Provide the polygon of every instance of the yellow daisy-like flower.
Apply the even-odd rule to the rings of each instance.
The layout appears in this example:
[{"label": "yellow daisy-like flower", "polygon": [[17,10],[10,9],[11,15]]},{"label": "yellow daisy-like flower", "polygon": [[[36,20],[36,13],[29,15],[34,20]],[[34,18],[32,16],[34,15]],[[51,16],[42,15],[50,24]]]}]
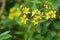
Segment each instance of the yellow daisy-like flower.
[{"label": "yellow daisy-like flower", "polygon": [[22,9],[23,7],[23,5],[22,5],[18,8]]},{"label": "yellow daisy-like flower", "polygon": [[28,15],[29,12],[30,14],[29,8],[25,8],[27,7],[23,8],[24,11],[22,12]]},{"label": "yellow daisy-like flower", "polygon": [[15,15],[14,13],[10,13],[8,17],[10,20],[14,20],[13,19]]},{"label": "yellow daisy-like flower", "polygon": [[55,14],[57,12],[52,10],[51,11],[50,10],[51,14]]},{"label": "yellow daisy-like flower", "polygon": [[33,21],[34,25],[38,24],[38,18],[33,18],[32,23]]},{"label": "yellow daisy-like flower", "polygon": [[49,6],[47,5],[44,7],[47,9],[49,9]]},{"label": "yellow daisy-like flower", "polygon": [[39,17],[41,20],[44,16],[45,18],[44,13],[43,11],[42,13],[40,13]]},{"label": "yellow daisy-like flower", "polygon": [[13,7],[10,9],[10,12],[14,12],[16,9],[17,8]]},{"label": "yellow daisy-like flower", "polygon": [[47,0],[44,5],[47,10],[49,9],[49,5],[47,4],[49,4]]},{"label": "yellow daisy-like flower", "polygon": [[56,11],[51,10],[44,15],[46,15],[45,19],[47,20],[51,18],[56,18],[56,13],[55,15]]},{"label": "yellow daisy-like flower", "polygon": [[49,9],[49,8],[48,4],[44,4],[45,8],[48,9]]},{"label": "yellow daisy-like flower", "polygon": [[23,17],[19,17],[21,18],[21,23],[26,24],[26,22],[28,19],[24,13]]},{"label": "yellow daisy-like flower", "polygon": [[36,14],[40,14],[41,12],[41,11],[37,9],[36,11],[35,9]]},{"label": "yellow daisy-like flower", "polygon": [[18,17],[21,15],[21,11],[19,10],[15,12],[15,16]]},{"label": "yellow daisy-like flower", "polygon": [[39,9],[37,12],[37,14],[40,14],[41,13]]},{"label": "yellow daisy-like flower", "polygon": [[52,18],[56,18],[56,14],[52,14],[51,17]]},{"label": "yellow daisy-like flower", "polygon": [[51,18],[56,18],[56,13],[55,15],[56,11],[51,10]]},{"label": "yellow daisy-like flower", "polygon": [[35,15],[35,12],[33,10],[32,13],[31,17]]},{"label": "yellow daisy-like flower", "polygon": [[47,20],[51,18],[50,17],[49,13],[44,14],[46,15],[45,19]]}]

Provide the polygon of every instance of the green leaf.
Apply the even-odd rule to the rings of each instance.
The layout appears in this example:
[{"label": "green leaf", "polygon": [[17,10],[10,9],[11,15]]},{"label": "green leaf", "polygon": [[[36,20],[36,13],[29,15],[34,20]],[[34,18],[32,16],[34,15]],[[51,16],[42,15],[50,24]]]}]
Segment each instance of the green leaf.
[{"label": "green leaf", "polygon": [[51,23],[51,21],[46,21],[44,26],[47,28],[48,28]]},{"label": "green leaf", "polygon": [[27,28],[28,36],[28,40],[33,40],[33,31],[31,29],[33,25],[33,22],[30,22],[30,24],[27,24]]},{"label": "green leaf", "polygon": [[44,40],[44,36],[41,36],[41,34],[38,34],[34,37],[39,40]]},{"label": "green leaf", "polygon": [[19,24],[20,26],[20,18],[16,17],[14,18],[18,25]]},{"label": "green leaf", "polygon": [[25,33],[21,31],[15,31],[16,32],[13,34],[22,35]]},{"label": "green leaf", "polygon": [[56,31],[51,30],[50,33],[52,36],[53,37],[57,36],[56,35]]},{"label": "green leaf", "polygon": [[35,11],[37,9],[36,4],[37,3],[33,3],[32,11]]},{"label": "green leaf", "polygon": [[49,29],[43,26],[42,29],[42,34],[45,34],[48,30]]},{"label": "green leaf", "polygon": [[55,40],[60,40],[60,33],[57,33],[54,39]]},{"label": "green leaf", "polygon": [[43,24],[42,31],[43,29],[42,33],[45,34],[48,30],[49,25],[50,27],[51,21],[47,21],[44,23]]},{"label": "green leaf", "polygon": [[53,3],[51,4],[53,5],[49,6],[56,9],[57,12],[60,5],[60,0],[54,1],[56,0],[49,0]]},{"label": "green leaf", "polygon": [[28,35],[28,40],[33,40],[33,32],[31,30]]},{"label": "green leaf", "polygon": [[56,29],[60,30],[60,21],[54,21],[53,23],[53,27]]},{"label": "green leaf", "polygon": [[11,37],[8,33],[7,35],[2,36],[1,35],[0,40],[7,39]]},{"label": "green leaf", "polygon": [[36,25],[36,29],[39,34],[41,31],[41,27],[40,23]]},{"label": "green leaf", "polygon": [[52,40],[52,35],[51,34],[47,34],[45,38],[45,40]]},{"label": "green leaf", "polygon": [[31,1],[29,0],[23,0],[26,2],[24,3]]},{"label": "green leaf", "polygon": [[8,33],[11,31],[7,31],[1,34],[0,35],[0,40],[7,39],[11,37]]},{"label": "green leaf", "polygon": [[[25,35],[24,39],[27,40],[27,39],[30,40],[35,40],[31,37],[33,37],[33,31],[31,29],[33,25],[33,22],[29,23],[31,24],[26,24],[27,30],[26,30],[28,34],[25,34]],[[25,36],[28,35],[28,38]]]},{"label": "green leaf", "polygon": [[15,5],[16,9],[17,10],[18,10],[19,6],[20,5],[16,3]]},{"label": "green leaf", "polygon": [[24,36],[24,40],[27,40],[28,39],[28,35],[25,31]]},{"label": "green leaf", "polygon": [[35,37],[35,38],[40,39],[41,39],[41,34],[37,34]]},{"label": "green leaf", "polygon": [[30,32],[33,25],[33,22],[29,23],[31,24],[27,24],[27,32]]},{"label": "green leaf", "polygon": [[38,21],[41,23],[46,22],[46,20],[42,19]]},{"label": "green leaf", "polygon": [[35,1],[30,1],[31,3],[35,3],[38,4],[36,3],[42,4],[42,2],[41,1],[37,1],[33,0]]},{"label": "green leaf", "polygon": [[9,33],[11,31],[7,31],[1,34],[0,33],[0,37]]}]

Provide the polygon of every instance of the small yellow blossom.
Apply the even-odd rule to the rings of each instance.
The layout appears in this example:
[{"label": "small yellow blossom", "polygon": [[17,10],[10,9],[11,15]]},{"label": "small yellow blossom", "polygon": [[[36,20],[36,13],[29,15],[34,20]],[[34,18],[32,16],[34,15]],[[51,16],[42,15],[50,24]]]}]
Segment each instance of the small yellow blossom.
[{"label": "small yellow blossom", "polygon": [[56,11],[53,12],[56,13]]},{"label": "small yellow blossom", "polygon": [[16,9],[17,8],[13,7],[10,9],[10,12],[14,12]]},{"label": "small yellow blossom", "polygon": [[44,12],[42,12],[39,16],[39,17],[41,20],[44,16]]},{"label": "small yellow blossom", "polygon": [[56,18],[56,14],[52,14],[51,17],[52,18]]},{"label": "small yellow blossom", "polygon": [[33,10],[32,13],[31,17],[35,15],[35,12]]},{"label": "small yellow blossom", "polygon": [[10,13],[8,17],[10,20],[14,20],[13,19],[15,15],[16,14]]},{"label": "small yellow blossom", "polygon": [[51,10],[51,18],[56,18],[56,11]]},{"label": "small yellow blossom", "polygon": [[15,16],[18,17],[21,15],[21,11],[20,10],[15,12]]},{"label": "small yellow blossom", "polygon": [[21,18],[21,23],[26,24],[26,22],[28,19],[24,13],[23,17],[19,17]]},{"label": "small yellow blossom", "polygon": [[32,23],[33,21],[34,25],[38,24],[38,18],[33,18]]},{"label": "small yellow blossom", "polygon": [[49,9],[49,6],[47,5],[44,6],[46,7],[44,8]]},{"label": "small yellow blossom", "polygon": [[38,11],[35,13],[40,14],[41,13],[40,10],[36,10]]},{"label": "small yellow blossom", "polygon": [[23,7],[23,5],[21,5],[20,8],[21,10]]},{"label": "small yellow blossom", "polygon": [[40,16],[36,15],[32,18],[37,18],[38,20]]},{"label": "small yellow blossom", "polygon": [[40,13],[39,9],[37,13],[40,14],[41,12]]},{"label": "small yellow blossom", "polygon": [[49,4],[50,4],[47,0],[44,5],[44,6],[47,10],[50,9]]},{"label": "small yellow blossom", "polygon": [[47,20],[51,18],[56,18],[56,11],[51,10],[44,15],[46,15],[45,19]]},{"label": "small yellow blossom", "polygon": [[45,8],[48,9],[49,9],[49,6],[46,4],[44,4]]},{"label": "small yellow blossom", "polygon": [[30,14],[29,8],[25,8],[27,7],[23,8],[24,11],[22,12],[25,13],[27,16],[29,12]]},{"label": "small yellow blossom", "polygon": [[52,10],[50,11],[53,15],[54,14],[57,12]]},{"label": "small yellow blossom", "polygon": [[46,15],[45,19],[47,20],[51,18],[50,17],[49,13],[44,14]]}]

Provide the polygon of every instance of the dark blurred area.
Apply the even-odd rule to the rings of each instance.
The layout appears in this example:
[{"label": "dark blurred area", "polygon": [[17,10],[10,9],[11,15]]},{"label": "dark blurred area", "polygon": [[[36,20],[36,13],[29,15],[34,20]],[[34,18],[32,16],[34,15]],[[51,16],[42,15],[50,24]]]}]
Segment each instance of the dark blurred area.
[{"label": "dark blurred area", "polygon": [[[17,2],[19,5],[22,4],[23,0],[6,0],[5,8],[7,12],[8,12],[11,7],[13,7]],[[2,5],[2,2],[0,2],[0,9]]]}]

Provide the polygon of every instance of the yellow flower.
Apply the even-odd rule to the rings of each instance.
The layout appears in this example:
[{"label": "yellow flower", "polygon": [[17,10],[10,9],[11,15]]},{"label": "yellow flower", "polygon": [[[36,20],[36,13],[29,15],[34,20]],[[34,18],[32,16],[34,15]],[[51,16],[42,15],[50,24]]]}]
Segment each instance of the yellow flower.
[{"label": "yellow flower", "polygon": [[38,10],[35,10],[36,14],[40,14],[41,13],[40,10],[36,9]]},{"label": "yellow flower", "polygon": [[51,11],[50,10],[51,14],[55,14],[57,12],[52,10]]},{"label": "yellow flower", "polygon": [[14,20],[13,19],[15,15],[12,13],[10,13],[8,17],[10,20]]},{"label": "yellow flower", "polygon": [[38,14],[42,13],[38,10],[37,13]]},{"label": "yellow flower", "polygon": [[23,8],[24,11],[22,12],[28,15],[29,12],[30,14],[29,8],[25,8],[27,7]]},{"label": "yellow flower", "polygon": [[25,14],[24,13],[23,17],[19,17],[21,18],[21,23],[26,24],[27,19],[28,20]]},{"label": "yellow flower", "polygon": [[44,6],[48,11],[49,7],[49,4],[47,0],[44,5]]},{"label": "yellow flower", "polygon": [[38,14],[39,16],[41,12],[39,11],[41,10],[36,9],[38,10],[32,11],[32,13],[31,17]]},{"label": "yellow flower", "polygon": [[16,9],[17,8],[13,7],[10,9],[10,12],[14,12]]},{"label": "yellow flower", "polygon": [[49,13],[44,14],[46,15],[45,19],[47,20],[51,18],[50,17]]},{"label": "yellow flower", "polygon": [[55,15],[56,11],[51,10],[44,15],[46,15],[45,19],[47,20],[51,18],[56,18],[56,13]]},{"label": "yellow flower", "polygon": [[47,5],[44,6],[46,7],[44,8],[49,9],[49,6]]},{"label": "yellow flower", "polygon": [[56,11],[53,12],[56,13]]},{"label": "yellow flower", "polygon": [[33,18],[32,23],[33,21],[34,25],[38,24],[38,18]]},{"label": "yellow flower", "polygon": [[51,10],[50,13],[51,11],[51,18],[56,18],[56,13],[55,15],[56,11]]},{"label": "yellow flower", "polygon": [[18,17],[21,15],[21,11],[19,10],[15,12],[15,16]]},{"label": "yellow flower", "polygon": [[56,14],[52,14],[51,17],[52,18],[56,18]]},{"label": "yellow flower", "polygon": [[[14,6],[10,11],[8,18],[12,20],[14,17],[19,17],[21,13],[20,9],[18,7],[18,11],[17,9],[16,11]],[[14,13],[14,11],[15,11],[15,12]]]},{"label": "yellow flower", "polygon": [[44,16],[44,12],[43,12],[41,13],[40,13],[39,17],[41,20]]},{"label": "yellow flower", "polygon": [[23,7],[23,5],[21,5],[20,8],[21,10]]},{"label": "yellow flower", "polygon": [[35,12],[33,10],[32,13],[31,17],[35,15]]}]

